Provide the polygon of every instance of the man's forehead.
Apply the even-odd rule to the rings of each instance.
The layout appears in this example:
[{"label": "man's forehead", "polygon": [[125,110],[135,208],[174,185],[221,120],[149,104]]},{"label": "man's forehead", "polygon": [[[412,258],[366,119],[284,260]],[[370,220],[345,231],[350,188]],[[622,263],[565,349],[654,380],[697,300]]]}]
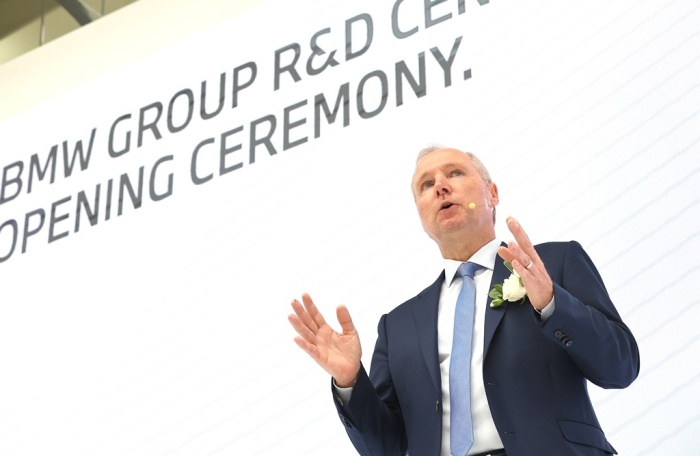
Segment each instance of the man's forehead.
[{"label": "man's forehead", "polygon": [[433,171],[448,167],[460,167],[469,168],[472,163],[468,155],[460,151],[452,149],[446,149],[433,152],[421,158],[416,165],[413,178],[420,177]]}]

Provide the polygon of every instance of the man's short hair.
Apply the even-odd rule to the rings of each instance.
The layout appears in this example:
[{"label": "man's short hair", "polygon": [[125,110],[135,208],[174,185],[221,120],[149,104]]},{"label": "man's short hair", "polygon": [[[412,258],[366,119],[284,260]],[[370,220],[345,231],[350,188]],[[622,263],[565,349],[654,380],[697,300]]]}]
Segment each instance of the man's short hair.
[{"label": "man's short hair", "polygon": [[[478,171],[487,186],[493,182],[491,178],[490,173],[478,157],[474,154],[470,152],[462,152],[466,155],[469,156],[472,162]],[[420,150],[416,159],[416,164],[424,157],[429,154],[438,150],[446,149],[447,147],[437,144],[433,144]]]}]

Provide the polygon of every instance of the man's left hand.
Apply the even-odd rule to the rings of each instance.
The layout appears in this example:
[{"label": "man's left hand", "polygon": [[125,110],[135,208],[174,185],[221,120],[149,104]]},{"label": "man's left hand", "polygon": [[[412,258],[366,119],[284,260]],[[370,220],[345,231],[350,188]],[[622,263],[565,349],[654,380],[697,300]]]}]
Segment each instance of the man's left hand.
[{"label": "man's left hand", "polygon": [[520,225],[513,217],[507,217],[506,224],[516,240],[508,243],[508,247],[498,247],[498,253],[504,260],[509,262],[520,276],[528,297],[532,305],[536,310],[540,311],[550,303],[553,297],[553,283],[544,265],[529,238]]}]

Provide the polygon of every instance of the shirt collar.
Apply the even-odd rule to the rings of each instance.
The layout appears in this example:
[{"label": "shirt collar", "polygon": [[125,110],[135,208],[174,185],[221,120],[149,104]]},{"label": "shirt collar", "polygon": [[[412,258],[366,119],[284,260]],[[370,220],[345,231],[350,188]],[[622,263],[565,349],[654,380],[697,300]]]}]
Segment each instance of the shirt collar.
[{"label": "shirt collar", "polygon": [[[485,268],[492,270],[496,260],[497,250],[501,244],[500,240],[496,238],[479,249],[468,261],[476,263]],[[463,262],[444,258],[445,281],[449,288],[451,285],[459,267]]]}]

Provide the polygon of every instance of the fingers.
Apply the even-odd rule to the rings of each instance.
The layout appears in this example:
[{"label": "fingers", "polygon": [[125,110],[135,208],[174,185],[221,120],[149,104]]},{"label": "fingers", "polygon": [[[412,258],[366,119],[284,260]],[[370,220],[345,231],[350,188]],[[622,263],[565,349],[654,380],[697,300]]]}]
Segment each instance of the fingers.
[{"label": "fingers", "polygon": [[497,251],[498,251],[499,256],[504,260],[512,264],[512,263],[515,258],[515,257],[512,251],[507,247],[500,246]]},{"label": "fingers", "polygon": [[338,320],[340,324],[344,334],[347,334],[356,332],[355,328],[349,313],[348,309],[344,306],[340,305],[342,306],[338,306],[336,311]]},{"label": "fingers", "polygon": [[533,245],[528,236],[522,228],[518,221],[512,217],[509,216],[506,220],[507,225],[509,229],[514,236],[518,246],[524,254],[522,257],[515,257],[521,261],[524,261],[524,265],[528,265],[531,260],[534,262],[540,259]]},{"label": "fingers", "polygon": [[314,333],[314,334],[318,332],[318,326],[301,303],[297,300],[293,300],[291,304],[294,311],[296,315],[303,325],[305,325],[308,329]]},{"label": "fingers", "polygon": [[310,297],[307,293],[303,293],[302,298],[306,310],[311,318],[319,328],[320,327],[326,324],[326,323],[322,315],[318,310]]},{"label": "fingers", "polygon": [[544,265],[540,263],[528,270],[525,266],[517,260],[512,261],[513,268],[520,276],[523,284],[528,294],[532,306],[538,310],[542,310],[552,299],[553,295],[553,283]]},{"label": "fingers", "polygon": [[[523,264],[527,272],[533,269],[534,261],[519,248],[518,244],[514,242],[510,242],[507,247],[499,247],[498,252],[499,256],[509,263],[515,268],[516,263],[519,267]],[[529,269],[527,267],[532,262],[532,264]],[[520,274],[519,268],[515,270]]]},{"label": "fingers", "polygon": [[[534,264],[534,262],[531,257],[524,252],[516,242],[511,241],[508,245],[508,248],[511,253],[513,257],[511,263],[515,267],[516,264],[524,269],[523,273],[524,272],[528,273]],[[527,268],[528,265],[531,268]]]},{"label": "fingers", "polygon": [[528,284],[537,274],[538,270],[535,269],[534,264],[530,269],[526,268],[527,264],[523,264],[520,260],[514,259],[511,263],[512,267],[518,274],[522,278],[523,282],[527,290]]},{"label": "fingers", "polygon": [[301,321],[297,315],[291,314],[288,316],[288,320],[299,335],[304,340],[310,343],[314,344],[317,342],[316,337],[316,333],[309,328]]},{"label": "fingers", "polygon": [[[291,304],[295,314],[289,314],[288,319],[299,335],[308,341],[315,343],[315,336],[318,332],[321,325],[326,325],[325,321],[308,294],[303,294],[302,299],[304,300],[305,306],[294,299]],[[339,306],[336,311],[338,320],[345,334],[357,332],[356,331],[348,310],[345,306]]]},{"label": "fingers", "polygon": [[298,336],[294,338],[295,343],[310,356],[312,359],[317,360],[318,356],[318,350],[316,346],[307,342],[307,341],[302,338]]},{"label": "fingers", "polygon": [[514,270],[521,277],[523,285],[527,291],[531,303],[536,309],[540,310],[551,301],[553,293],[553,285],[546,268],[535,250],[533,245],[529,238],[518,222],[512,217],[507,217],[506,222],[509,229],[515,238],[515,242],[513,241],[509,242],[508,247],[499,247],[498,252],[503,259],[511,264]]},{"label": "fingers", "polygon": [[321,325],[325,324],[323,318],[308,294],[302,295],[303,305],[296,299],[292,301],[291,305],[295,313],[288,316],[289,321],[298,334],[294,339],[296,344],[317,362],[319,361],[319,340],[316,334],[319,334],[320,326],[317,322],[320,321]]},{"label": "fingers", "polygon": [[531,241],[516,219],[509,216],[506,220],[508,228],[514,236],[516,240],[509,243],[507,248],[500,247],[498,250],[500,256],[511,264],[521,277],[530,275],[528,273],[536,274],[539,269],[544,269],[543,265]]}]

